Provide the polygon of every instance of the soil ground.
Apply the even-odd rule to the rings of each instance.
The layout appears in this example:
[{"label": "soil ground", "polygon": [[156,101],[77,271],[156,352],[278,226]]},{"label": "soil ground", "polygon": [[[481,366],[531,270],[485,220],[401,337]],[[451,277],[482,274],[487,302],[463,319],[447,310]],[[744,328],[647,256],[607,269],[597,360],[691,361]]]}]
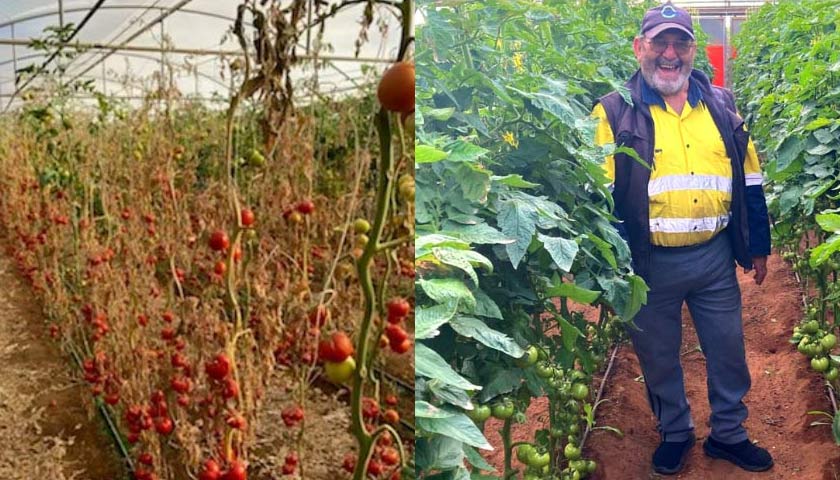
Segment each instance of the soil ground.
[{"label": "soil ground", "polygon": [[[812,410],[830,411],[831,407],[822,378],[809,369],[807,359],[788,342],[793,327],[802,317],[801,292],[789,267],[775,254],[768,261],[768,276],[763,285],[756,286],[751,275],[738,270],[742,294],[747,357],[752,379],[752,387],[745,400],[750,412],[745,425],[751,438],[774,455],[775,466],[769,472],[749,473],[725,461],[708,458],[702,452],[702,442],[708,434],[709,407],[707,397],[705,363],[688,311],[684,308],[683,365],[687,394],[690,402],[698,440],[682,473],[672,477],[659,476],[651,470],[651,456],[659,441],[655,420],[648,405],[637,359],[629,343],[620,348],[604,392],[605,401],[597,411],[597,424],[616,427],[624,433],[623,439],[606,430],[597,430],[587,439],[583,455],[598,462],[597,472],[590,478],[606,480],[641,480],[658,478],[728,480],[801,478],[811,480],[840,480],[840,449],[833,443],[828,426],[809,426],[812,422],[826,418],[806,414]],[[514,425],[514,440],[532,439],[534,432],[547,424],[547,403],[544,398],[534,400],[528,412],[529,424]],[[485,430],[488,440],[497,448],[486,457],[501,473],[503,465],[499,423],[488,421]]]},{"label": "soil ground", "polygon": [[79,401],[87,392],[87,387],[70,376],[72,366],[49,335],[39,307],[5,255],[0,255],[0,366],[0,479],[42,479],[46,480],[83,479],[116,479],[127,478],[114,446],[99,420],[89,421],[88,414],[89,402]]}]

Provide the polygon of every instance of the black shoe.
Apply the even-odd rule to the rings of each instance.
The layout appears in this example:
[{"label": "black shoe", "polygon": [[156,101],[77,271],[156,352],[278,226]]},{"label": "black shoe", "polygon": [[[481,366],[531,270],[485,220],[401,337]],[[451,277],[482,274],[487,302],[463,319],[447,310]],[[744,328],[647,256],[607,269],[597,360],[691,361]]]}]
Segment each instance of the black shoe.
[{"label": "black shoe", "polygon": [[676,474],[684,468],[688,455],[695,443],[695,438],[693,435],[688,440],[680,442],[662,442],[653,454],[653,466],[656,473],[668,475]]},{"label": "black shoe", "polygon": [[755,445],[749,440],[745,440],[735,444],[725,444],[708,437],[703,446],[704,451],[707,456],[726,460],[731,462],[745,470],[750,471],[757,472],[769,470],[773,465],[772,458],[767,450]]}]

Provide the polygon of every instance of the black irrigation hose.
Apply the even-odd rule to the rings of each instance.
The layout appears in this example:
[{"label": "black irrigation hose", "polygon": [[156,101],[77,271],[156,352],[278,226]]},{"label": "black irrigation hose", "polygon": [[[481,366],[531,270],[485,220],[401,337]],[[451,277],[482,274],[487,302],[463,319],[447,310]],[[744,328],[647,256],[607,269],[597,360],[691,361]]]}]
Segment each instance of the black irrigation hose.
[{"label": "black irrigation hose", "polygon": [[[130,475],[133,477],[135,469],[129,453],[125,445],[120,436],[119,431],[114,422],[112,414],[100,398],[96,398],[95,402],[99,412],[105,422],[108,432],[114,441],[121,456],[128,469]],[[69,351],[77,367],[81,370],[83,369],[83,362],[76,350],[70,347]]]}]

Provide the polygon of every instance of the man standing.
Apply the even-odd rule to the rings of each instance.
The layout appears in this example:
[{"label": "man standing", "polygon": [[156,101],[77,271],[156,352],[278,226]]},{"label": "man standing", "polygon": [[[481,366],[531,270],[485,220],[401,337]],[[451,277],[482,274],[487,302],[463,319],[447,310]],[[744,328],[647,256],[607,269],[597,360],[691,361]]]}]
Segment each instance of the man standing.
[{"label": "man standing", "polygon": [[633,320],[639,329],[630,329],[630,336],[641,365],[651,407],[657,419],[661,441],[652,458],[655,472],[672,475],[682,470],[695,440],[694,427],[686,397],[680,360],[682,303],[687,302],[706,360],[712,431],[702,446],[707,456],[728,460],[749,471],[765,471],[774,465],[769,452],[751,443],[742,424],[749,414],[742,400],[751,385],[745,357],[741,311],[741,297],[735,270],[736,261],[747,271],[755,269],[755,282],[761,285],[766,275],[766,258],[770,251],[769,224],[758,157],[735,107],[733,93],[711,85],[707,75],[693,68],[696,46],[690,13],[669,3],[648,10],[633,45],[640,68],[627,83],[634,105],[628,105],[616,91],[600,99],[593,113],[600,121],[596,141],[633,147],[646,165],[621,152],[607,159],[606,169],[612,185],[620,231],[630,245],[635,271],[649,283],[648,302]]}]

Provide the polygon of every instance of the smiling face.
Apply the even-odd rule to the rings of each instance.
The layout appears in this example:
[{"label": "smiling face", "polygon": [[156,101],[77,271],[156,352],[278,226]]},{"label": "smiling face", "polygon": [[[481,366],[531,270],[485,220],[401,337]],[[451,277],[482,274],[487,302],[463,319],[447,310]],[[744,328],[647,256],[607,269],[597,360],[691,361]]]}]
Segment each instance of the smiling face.
[{"label": "smiling face", "polygon": [[[639,63],[643,77],[650,86],[665,97],[674,95],[681,91],[687,89],[687,81],[692,69],[697,47],[686,34],[676,29],[663,31],[653,39],[638,37],[634,40],[634,52]],[[656,51],[661,49],[667,41],[667,46],[660,52]]]}]

